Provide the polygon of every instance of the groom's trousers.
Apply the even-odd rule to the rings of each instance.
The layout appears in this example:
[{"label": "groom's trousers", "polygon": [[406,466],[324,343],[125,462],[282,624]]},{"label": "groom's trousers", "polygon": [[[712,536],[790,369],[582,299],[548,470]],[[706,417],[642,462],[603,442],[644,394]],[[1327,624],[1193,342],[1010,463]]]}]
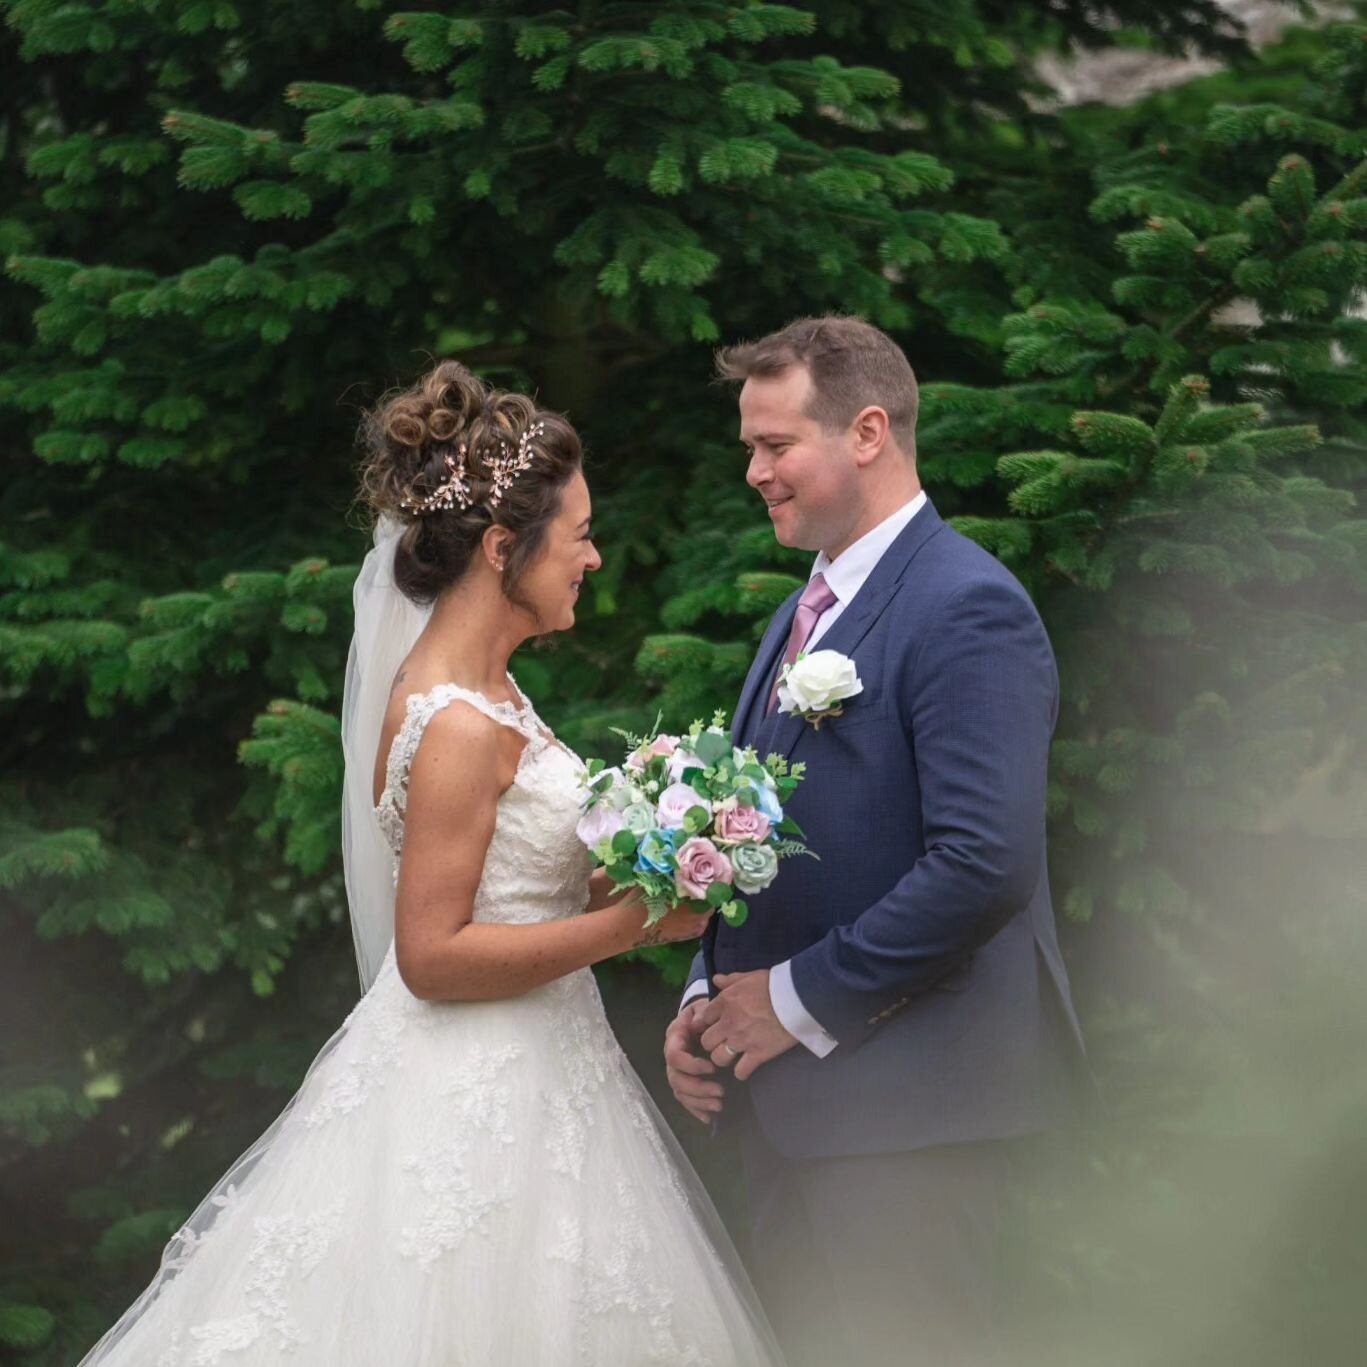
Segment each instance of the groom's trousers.
[{"label": "groom's trousers", "polygon": [[997,1359],[997,1266],[1002,1203],[1013,1147],[1009,1141],[956,1144],[905,1152],[793,1161],[783,1157],[768,1142],[752,1112],[746,1087],[730,1088],[726,1104],[736,1107],[750,1219],[752,1275],[791,1367],[990,1367]]}]

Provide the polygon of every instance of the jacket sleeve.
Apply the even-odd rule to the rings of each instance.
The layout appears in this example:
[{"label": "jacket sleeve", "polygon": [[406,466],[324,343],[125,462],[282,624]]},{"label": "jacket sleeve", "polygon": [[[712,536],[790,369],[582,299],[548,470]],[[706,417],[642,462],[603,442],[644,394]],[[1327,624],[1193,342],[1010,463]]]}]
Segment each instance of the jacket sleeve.
[{"label": "jacket sleeve", "polygon": [[707,977],[703,953],[700,949],[695,955],[688,973],[680,1003],[680,1011],[694,996],[710,994],[710,985]]},{"label": "jacket sleeve", "polygon": [[931,988],[1028,904],[1043,870],[1048,749],[1057,709],[1057,676],[1049,641],[1032,603],[1014,583],[987,580],[968,584],[953,594],[917,648],[903,694],[920,791],[924,852],[884,897],[792,958],[793,985],[806,1010],[842,1045],[862,1043],[888,1014]]}]

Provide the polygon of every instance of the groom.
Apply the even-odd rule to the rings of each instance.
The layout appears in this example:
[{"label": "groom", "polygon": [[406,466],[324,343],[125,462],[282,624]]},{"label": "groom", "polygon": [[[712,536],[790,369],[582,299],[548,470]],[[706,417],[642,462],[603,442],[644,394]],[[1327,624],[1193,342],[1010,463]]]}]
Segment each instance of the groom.
[{"label": "groom", "polygon": [[[664,1045],[670,1085],[693,1116],[736,1126],[746,1178],[755,1278],[792,1367],[832,1363],[984,1367],[993,1354],[993,1266],[1003,1185],[1016,1138],[1048,1127],[1059,1117],[1082,1042],[1056,937],[1045,859],[1046,769],[1059,692],[1051,646],[1030,598],[998,560],[945,525],[920,487],[916,462],[917,383],[905,355],[887,335],[856,317],[807,319],[718,355],[722,376],[740,383],[741,439],[749,455],[747,481],[765,501],[779,543],[818,553],[808,584],[777,611],[746,678],[733,724],[737,743],[806,763],[806,778],[788,807],[820,861],[790,858],[738,928],[712,923]],[[777,707],[780,665],[816,648],[852,658],[864,688],[819,729]],[[721,1088],[722,1069],[744,1085]]]}]

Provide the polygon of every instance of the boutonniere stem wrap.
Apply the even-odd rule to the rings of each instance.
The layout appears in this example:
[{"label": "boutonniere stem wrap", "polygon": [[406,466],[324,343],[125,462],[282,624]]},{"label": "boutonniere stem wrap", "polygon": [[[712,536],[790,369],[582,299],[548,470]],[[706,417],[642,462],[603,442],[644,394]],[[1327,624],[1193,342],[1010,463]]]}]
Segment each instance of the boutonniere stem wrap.
[{"label": "boutonniere stem wrap", "polygon": [[832,650],[818,650],[810,653],[801,653],[793,663],[783,667],[778,693],[779,711],[797,716],[819,730],[822,723],[843,715],[844,703],[864,691],[854,661],[840,652]]}]

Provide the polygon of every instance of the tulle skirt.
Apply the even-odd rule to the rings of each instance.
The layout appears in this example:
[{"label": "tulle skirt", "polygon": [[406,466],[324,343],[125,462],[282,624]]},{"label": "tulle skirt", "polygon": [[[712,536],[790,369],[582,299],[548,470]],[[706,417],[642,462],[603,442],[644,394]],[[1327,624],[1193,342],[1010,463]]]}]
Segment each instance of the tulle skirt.
[{"label": "tulle skirt", "polygon": [[710,1202],[611,1034],[593,976],[587,969],[519,998],[486,1003],[428,1003],[406,992],[391,953],[374,985],[315,1061],[300,1090],[275,1124],[221,1181],[170,1244],[154,1283],[86,1358],[87,1367],[274,1367],[285,1362],[331,1367],[624,1367],[653,1363],[721,1367],[781,1362],[764,1317]]}]

